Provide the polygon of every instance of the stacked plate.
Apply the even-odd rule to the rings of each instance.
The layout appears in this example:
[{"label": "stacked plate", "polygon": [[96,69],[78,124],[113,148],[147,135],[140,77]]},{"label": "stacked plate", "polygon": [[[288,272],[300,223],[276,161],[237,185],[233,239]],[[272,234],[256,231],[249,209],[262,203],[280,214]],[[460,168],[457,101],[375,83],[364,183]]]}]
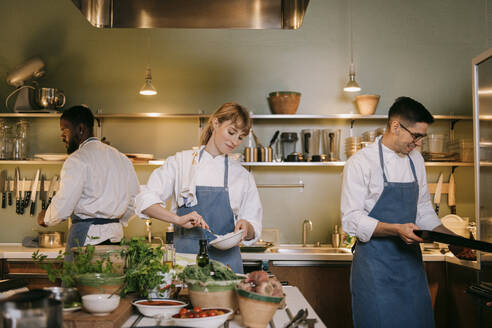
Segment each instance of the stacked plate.
[{"label": "stacked plate", "polygon": [[363,147],[361,145],[362,138],[358,136],[354,136],[356,137],[350,137],[346,138],[345,143],[345,151],[347,158],[347,159]]}]

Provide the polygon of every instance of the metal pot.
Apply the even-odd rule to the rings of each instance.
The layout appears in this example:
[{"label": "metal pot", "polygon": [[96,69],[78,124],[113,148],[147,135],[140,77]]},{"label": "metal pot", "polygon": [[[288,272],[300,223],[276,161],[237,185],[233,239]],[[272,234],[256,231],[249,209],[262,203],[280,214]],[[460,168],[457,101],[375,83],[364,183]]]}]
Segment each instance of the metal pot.
[{"label": "metal pot", "polygon": [[38,231],[39,241],[39,246],[43,248],[58,248],[63,247],[63,232],[53,231],[41,232],[43,231]]},{"label": "metal pot", "polygon": [[50,298],[51,292],[43,290],[32,290],[27,292],[18,293],[0,303],[0,310],[2,319],[1,323],[4,328],[35,327],[55,328],[62,327],[63,318],[62,313],[62,306],[61,302]]}]

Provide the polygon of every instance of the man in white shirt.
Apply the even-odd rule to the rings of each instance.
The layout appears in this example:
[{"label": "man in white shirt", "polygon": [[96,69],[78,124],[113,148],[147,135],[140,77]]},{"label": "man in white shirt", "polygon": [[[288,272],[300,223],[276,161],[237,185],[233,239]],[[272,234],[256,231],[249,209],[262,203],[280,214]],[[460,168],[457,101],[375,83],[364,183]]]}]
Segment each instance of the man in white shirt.
[{"label": "man in white shirt", "polygon": [[134,213],[134,199],[139,190],[139,183],[132,165],[126,156],[114,148],[101,142],[93,133],[94,117],[90,109],[84,106],[75,106],[64,111],[60,119],[61,137],[66,146],[69,156],[63,165],[60,176],[60,187],[46,211],[41,211],[38,216],[38,223],[43,226],[54,225],[72,216],[72,225],[68,234],[66,250],[68,254],[72,247],[105,243],[119,243],[123,237],[123,227]]},{"label": "man in white shirt", "polygon": [[354,327],[434,327],[433,312],[419,244],[424,241],[415,234],[414,230],[431,230],[454,234],[443,226],[432,207],[426,181],[426,173],[422,155],[414,149],[420,145],[429,125],[435,120],[422,104],[408,97],[399,97],[390,108],[386,133],[372,144],[353,155],[348,161],[344,169],[341,201],[342,223],[343,228],[349,235],[358,237],[351,269],[351,286]]}]

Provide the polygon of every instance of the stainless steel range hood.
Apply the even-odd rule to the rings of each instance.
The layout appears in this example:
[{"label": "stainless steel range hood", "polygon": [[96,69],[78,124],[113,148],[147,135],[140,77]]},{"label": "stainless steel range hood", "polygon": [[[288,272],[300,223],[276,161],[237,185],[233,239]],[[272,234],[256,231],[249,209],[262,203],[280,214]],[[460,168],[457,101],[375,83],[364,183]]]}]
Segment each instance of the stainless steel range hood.
[{"label": "stainless steel range hood", "polygon": [[257,29],[297,29],[301,27],[309,0],[71,0],[92,25],[99,28],[210,28]]}]

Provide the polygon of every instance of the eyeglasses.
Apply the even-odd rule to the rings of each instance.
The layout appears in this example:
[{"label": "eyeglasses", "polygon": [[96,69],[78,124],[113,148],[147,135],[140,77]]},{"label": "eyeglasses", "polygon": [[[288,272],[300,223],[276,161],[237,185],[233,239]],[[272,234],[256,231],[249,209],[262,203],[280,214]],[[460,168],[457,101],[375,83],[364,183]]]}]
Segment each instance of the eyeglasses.
[{"label": "eyeglasses", "polygon": [[399,125],[406,131],[410,134],[413,139],[413,142],[416,142],[423,138],[427,136],[427,134],[414,133],[412,132],[407,128],[400,122],[399,121]]}]

